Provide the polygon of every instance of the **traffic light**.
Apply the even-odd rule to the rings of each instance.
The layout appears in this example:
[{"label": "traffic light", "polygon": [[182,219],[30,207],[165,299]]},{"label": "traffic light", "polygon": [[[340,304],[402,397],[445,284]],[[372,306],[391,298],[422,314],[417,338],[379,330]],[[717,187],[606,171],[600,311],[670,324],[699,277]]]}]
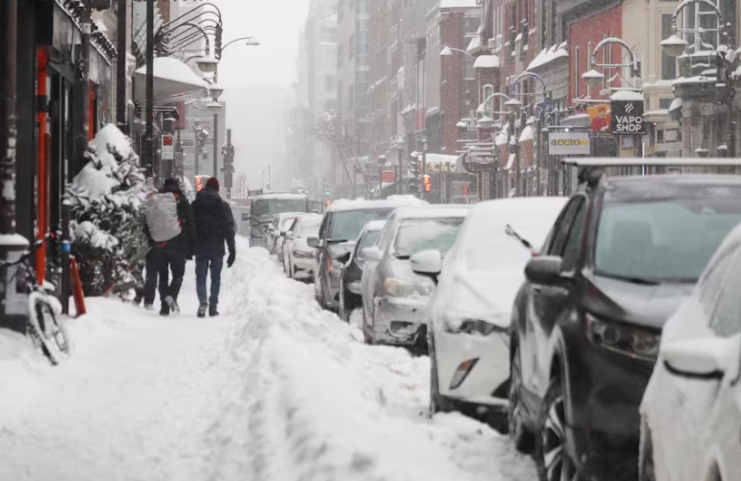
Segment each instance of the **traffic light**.
[{"label": "traffic light", "polygon": [[327,189],[325,192],[326,197],[327,196],[330,196],[331,194],[330,190]]},{"label": "traffic light", "polygon": [[428,193],[431,192],[432,188],[431,181],[431,177],[428,175],[424,175],[423,178],[424,187],[424,191]]},{"label": "traffic light", "polygon": [[415,160],[409,162],[409,173],[413,176],[415,177],[420,175],[420,166],[421,168],[419,161]]}]

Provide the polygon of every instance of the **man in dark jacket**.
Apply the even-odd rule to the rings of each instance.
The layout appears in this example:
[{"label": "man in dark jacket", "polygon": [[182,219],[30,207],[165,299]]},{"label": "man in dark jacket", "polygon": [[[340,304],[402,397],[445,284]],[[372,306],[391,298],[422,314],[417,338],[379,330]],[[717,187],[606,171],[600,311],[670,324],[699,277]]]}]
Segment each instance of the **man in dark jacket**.
[{"label": "man in dark jacket", "polygon": [[[195,248],[197,293],[200,303],[198,311],[198,317],[204,317],[208,309],[209,316],[218,316],[218,300],[220,288],[220,280],[226,243],[229,254],[227,262],[228,267],[232,266],[235,260],[235,225],[231,209],[227,203],[222,200],[219,194],[219,181],[215,178],[211,178],[206,182],[206,187],[197,194],[196,199],[193,203],[193,209],[196,225],[196,243]],[[207,299],[207,275],[210,270],[211,280],[210,298]]]},{"label": "man in dark jacket", "polygon": [[[167,317],[171,311],[179,312],[177,300],[184,276],[186,259],[192,259],[195,242],[195,225],[193,219],[191,207],[187,199],[181,191],[178,180],[174,178],[168,178],[158,193],[171,193],[175,196],[177,203],[177,216],[181,229],[180,234],[170,240],[162,242],[152,241],[152,249],[151,254],[153,262],[156,266],[159,279],[159,293],[162,304],[160,314]],[[172,282],[169,281],[170,271],[172,275]]]}]

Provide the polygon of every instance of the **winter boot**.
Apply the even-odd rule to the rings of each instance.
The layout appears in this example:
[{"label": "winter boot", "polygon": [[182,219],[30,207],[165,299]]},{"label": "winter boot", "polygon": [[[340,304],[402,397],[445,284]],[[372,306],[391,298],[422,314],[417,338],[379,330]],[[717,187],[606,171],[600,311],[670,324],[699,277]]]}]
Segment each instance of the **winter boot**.
[{"label": "winter boot", "polygon": [[180,309],[177,303],[172,296],[168,296],[166,297],[165,298],[165,302],[169,308],[173,313],[179,313]]},{"label": "winter boot", "polygon": [[170,313],[170,309],[167,303],[163,302],[161,306],[160,313],[161,316],[165,317],[169,316]]},{"label": "winter boot", "polygon": [[197,314],[197,317],[201,318],[205,317],[207,309],[208,309],[208,305],[206,302],[202,302],[199,306]]},{"label": "winter boot", "polygon": [[145,309],[150,311],[154,309],[154,305],[153,304],[149,304],[145,303],[144,306]]},{"label": "winter boot", "polygon": [[219,316],[219,313],[216,307],[217,306],[211,306],[209,309],[209,316],[211,317],[215,317]]}]

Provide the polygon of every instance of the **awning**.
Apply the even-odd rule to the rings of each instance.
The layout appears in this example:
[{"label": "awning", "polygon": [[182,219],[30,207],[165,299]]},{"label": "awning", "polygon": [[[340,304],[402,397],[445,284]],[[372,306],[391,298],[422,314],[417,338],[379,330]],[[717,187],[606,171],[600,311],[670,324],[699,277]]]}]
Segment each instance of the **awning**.
[{"label": "awning", "polygon": [[[207,84],[188,65],[177,59],[170,57],[156,57],[154,61],[154,99],[158,104],[171,103],[194,98],[201,98],[207,95]],[[146,65],[134,71],[134,102],[144,102],[146,98]]]},{"label": "awning", "polygon": [[475,69],[490,68],[499,68],[500,65],[498,56],[492,55],[483,55],[478,57],[477,56],[474,66]]}]

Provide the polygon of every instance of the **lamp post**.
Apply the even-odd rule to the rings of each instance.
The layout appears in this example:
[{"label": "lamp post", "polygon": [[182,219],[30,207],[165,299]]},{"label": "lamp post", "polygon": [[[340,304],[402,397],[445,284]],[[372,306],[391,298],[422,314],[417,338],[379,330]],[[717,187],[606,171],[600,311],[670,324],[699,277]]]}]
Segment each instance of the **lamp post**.
[{"label": "lamp post", "polygon": [[386,164],[387,160],[387,156],[383,154],[378,156],[377,160],[378,164],[379,180],[379,189],[378,198],[380,199],[382,194],[383,184],[383,170]]},{"label": "lamp post", "polygon": [[440,56],[452,56],[453,52],[457,52],[462,53],[469,57],[470,59],[475,60],[475,57],[471,54],[463,50],[446,46],[440,51]]},{"label": "lamp post", "polygon": [[[696,30],[678,28],[677,24],[678,16],[683,10],[691,5],[695,8],[704,5],[711,9],[717,20],[718,29],[703,28],[701,32],[718,32],[720,36],[720,41],[714,52],[716,67],[716,87],[722,96],[717,103],[727,105],[728,109],[727,136],[727,144],[724,150],[721,145],[718,150],[720,155],[732,158],[736,156],[736,143],[735,132],[737,123],[734,119],[733,102],[735,95],[733,67],[733,60],[732,49],[726,24],[724,24],[721,11],[714,3],[708,0],[684,0],[675,10],[672,15],[671,35],[660,42],[663,52],[670,56],[677,57],[683,54],[688,46],[688,42],[683,38],[685,33],[697,33]],[[707,150],[700,146],[695,152],[701,156],[707,156]]]}]

